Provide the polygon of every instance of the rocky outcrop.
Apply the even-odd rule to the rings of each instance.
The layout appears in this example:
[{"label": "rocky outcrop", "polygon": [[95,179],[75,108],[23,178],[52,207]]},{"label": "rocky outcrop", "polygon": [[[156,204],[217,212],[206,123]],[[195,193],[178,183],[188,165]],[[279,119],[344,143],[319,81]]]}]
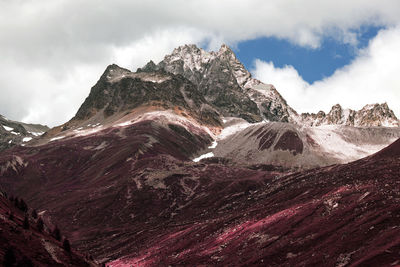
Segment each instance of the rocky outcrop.
[{"label": "rocky outcrop", "polygon": [[330,125],[343,125],[359,127],[376,127],[380,126],[387,127],[399,127],[399,121],[392,110],[388,106],[386,102],[382,104],[370,104],[365,106],[360,110],[357,111],[349,109],[344,109],[338,104],[332,107],[331,111],[326,115],[322,110],[316,114],[312,114],[306,113],[301,114],[302,122],[307,125],[311,126]]},{"label": "rocky outcrop", "polygon": [[163,61],[160,62],[157,67],[173,74],[179,74],[190,80],[197,86],[197,90],[204,96],[206,100],[224,116],[234,116],[243,118],[251,122],[261,121],[262,119],[256,104],[250,98],[245,92],[238,82],[235,75],[236,68],[231,63],[231,57],[235,55],[224,46],[217,52],[207,52],[193,45],[186,45],[176,48],[171,54],[166,56]]},{"label": "rocky outcrop", "polygon": [[220,116],[214,108],[210,106],[203,96],[189,80],[180,75],[176,75],[158,70],[149,72],[151,67],[143,68],[147,71],[131,72],[116,65],[109,65],[98,82],[92,88],[90,93],[72,120],[84,120],[96,115],[106,118],[119,113],[127,112],[138,107],[146,105],[154,106],[158,106],[163,109],[176,109],[180,110],[182,115],[191,116],[204,124],[213,125],[221,125]]},{"label": "rocky outcrop", "polygon": [[156,66],[151,61],[141,70],[150,69],[162,69],[168,72],[182,75],[196,84],[198,89],[204,96],[208,102],[212,105],[224,116],[240,117],[250,122],[255,122],[263,120],[290,122],[296,121],[297,113],[288,106],[286,102],[273,86],[264,84],[257,80],[252,78],[250,74],[238,60],[233,52],[228,46],[224,45],[216,52],[208,52],[193,45],[186,45],[177,48]]},{"label": "rocky outcrop", "polygon": [[373,104],[367,105],[357,112],[354,117],[354,126],[364,126],[369,127],[374,126],[397,127],[399,126],[399,121],[392,110],[388,106],[386,102],[382,104]]}]

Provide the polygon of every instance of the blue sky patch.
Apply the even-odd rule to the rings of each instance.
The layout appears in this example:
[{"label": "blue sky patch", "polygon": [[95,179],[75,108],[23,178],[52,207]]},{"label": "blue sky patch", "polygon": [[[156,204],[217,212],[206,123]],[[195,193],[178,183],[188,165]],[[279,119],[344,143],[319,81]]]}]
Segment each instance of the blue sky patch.
[{"label": "blue sky patch", "polygon": [[335,70],[349,64],[357,55],[358,50],[367,46],[369,41],[376,36],[381,27],[363,27],[355,31],[358,37],[358,42],[357,46],[342,43],[333,38],[325,38],[319,48],[315,49],[299,46],[283,39],[271,38],[260,38],[239,43],[234,50],[239,60],[244,64],[247,69],[253,69],[254,60],[257,58],[267,62],[272,61],[276,67],[282,68],[286,65],[291,65],[297,70],[304,80],[311,84],[315,81],[331,76]]}]

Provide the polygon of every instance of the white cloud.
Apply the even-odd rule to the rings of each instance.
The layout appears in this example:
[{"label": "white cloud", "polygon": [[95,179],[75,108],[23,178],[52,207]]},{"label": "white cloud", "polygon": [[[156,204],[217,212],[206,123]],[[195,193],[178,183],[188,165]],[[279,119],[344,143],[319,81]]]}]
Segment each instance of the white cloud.
[{"label": "white cloud", "polygon": [[234,45],[238,42],[263,36],[282,38],[299,45],[314,48],[318,47],[322,39],[328,36],[335,38],[339,41],[354,44],[358,41],[354,31],[363,25],[372,25],[388,26],[400,24],[400,2],[396,0],[355,0],[351,1],[343,0],[331,1],[309,0],[300,1],[286,0],[244,0],[173,0],[169,1],[151,0],[120,0],[108,1],[88,0],[84,1],[72,0],[23,0],[13,1],[0,1],[0,49],[2,56],[0,63],[0,113],[17,120],[25,120],[53,125],[61,123],[72,116],[102,72],[109,63],[116,63],[128,68],[135,69],[151,59],[158,61],[174,47],[184,43],[204,44],[214,50],[223,42]]},{"label": "white cloud", "polygon": [[135,70],[139,67],[141,67],[151,60],[157,63],[163,59],[165,55],[169,54],[175,48],[183,44],[192,43],[200,43],[208,36],[205,34],[197,30],[188,28],[178,28],[174,29],[169,29],[161,31],[158,31],[151,35],[147,35],[142,38],[124,46],[114,48],[112,57],[109,59],[120,65]]},{"label": "white cloud", "polygon": [[348,65],[338,70],[331,76],[322,80],[315,82],[311,85],[304,81],[295,69],[291,66],[286,66],[283,68],[277,68],[270,62],[263,62],[258,59],[255,63],[255,69],[252,71],[255,77],[267,83],[272,83],[287,100],[289,104],[299,112],[315,112],[319,110],[329,111],[330,107],[338,102],[344,107],[359,109],[366,104],[371,103],[381,103],[386,102],[395,112],[400,118],[400,78],[399,80],[400,66],[400,27],[385,30],[381,30],[365,49],[359,51],[355,60]]},{"label": "white cloud", "polygon": [[273,84],[288,102],[291,105],[295,108],[304,108],[298,103],[304,96],[309,85],[299,74],[295,68],[291,65],[287,65],[282,68],[275,67],[273,62],[265,62],[261,60],[257,59],[255,63],[254,69],[251,71],[254,77],[264,82],[269,84]]}]

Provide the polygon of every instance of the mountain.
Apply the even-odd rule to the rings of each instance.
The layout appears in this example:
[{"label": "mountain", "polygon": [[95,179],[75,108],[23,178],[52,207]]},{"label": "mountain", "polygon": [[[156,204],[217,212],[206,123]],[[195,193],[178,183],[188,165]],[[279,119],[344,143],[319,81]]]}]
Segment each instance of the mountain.
[{"label": "mountain", "polygon": [[10,148],[16,145],[20,145],[25,143],[36,137],[41,135],[49,129],[47,126],[36,124],[28,124],[20,122],[10,120],[1,115],[0,116],[0,151]]},{"label": "mountain", "polygon": [[392,110],[388,106],[386,102],[382,104],[371,104],[365,105],[362,109],[357,111],[349,109],[344,109],[338,104],[332,107],[331,111],[326,115],[322,110],[316,114],[312,114],[306,113],[301,114],[302,120],[305,124],[310,126],[331,125],[343,125],[359,127],[376,127],[380,126],[389,127],[399,127],[400,125],[399,121]]},{"label": "mountain", "polygon": [[224,45],[216,52],[208,52],[193,45],[186,45],[176,48],[171,54],[166,56],[157,66],[152,61],[139,71],[155,70],[161,69],[174,74],[182,75],[195,84],[200,92],[204,95],[206,100],[218,110],[223,116],[230,117],[239,117],[244,119],[249,122],[255,122],[263,120],[290,122],[297,120],[297,114],[285,101],[272,85],[267,85],[251,77],[251,75],[237,59],[234,53],[228,46]]},{"label": "mountain", "polygon": [[321,112],[317,114],[309,114],[305,113],[300,115],[292,108],[288,104],[273,85],[265,84],[258,80],[254,79],[251,75],[237,59],[234,53],[228,46],[224,45],[216,52],[208,52],[194,45],[185,45],[177,48],[156,65],[152,60],[145,66],[137,70],[145,72],[159,70],[181,75],[193,82],[209,103],[225,117],[240,117],[249,122],[258,122],[262,120],[303,124],[312,126],[327,125],[348,125],[360,127],[380,126],[395,127],[399,126],[399,121],[386,104],[380,104],[368,105],[358,112],[351,110],[343,110],[339,105],[335,105],[329,114]]},{"label": "mountain", "polygon": [[[346,125],[349,115],[338,106],[328,115],[320,113],[316,118],[300,115],[293,110],[274,87],[252,78],[228,47],[224,45],[216,52],[207,52],[191,44],[176,49],[159,63],[150,62],[135,72],[113,65],[108,66],[72,119],[22,146],[16,146],[0,154],[0,186],[9,195],[18,195],[40,210],[53,224],[59,226],[78,250],[93,255],[97,262],[111,266],[258,266],[294,266],[397,265],[399,247],[398,214],[399,209],[398,174],[400,160],[397,154],[400,135],[400,127],[367,126],[396,121],[385,104],[365,109],[352,117],[357,124]],[[321,120],[319,127],[313,120]]]},{"label": "mountain", "polygon": [[218,126],[220,123],[219,114],[206,102],[204,98],[189,81],[179,76],[166,73],[161,71],[149,73],[133,73],[116,65],[110,65],[92,89],[89,96],[82,105],[75,116],[71,121],[86,119],[95,116],[102,118],[107,118],[125,111],[128,112],[137,107],[146,105],[151,106],[158,106],[163,109],[180,109],[181,113],[194,118],[206,124]]},{"label": "mountain", "polygon": [[21,209],[16,207],[15,200],[12,202],[8,200],[4,193],[0,192],[0,254],[1,266],[92,266],[98,266],[93,261],[85,259],[84,256],[74,250],[68,252],[60,241],[56,240],[49,232],[49,228],[43,223],[42,230],[40,230],[38,221],[41,220],[41,215],[34,216],[25,214]]}]

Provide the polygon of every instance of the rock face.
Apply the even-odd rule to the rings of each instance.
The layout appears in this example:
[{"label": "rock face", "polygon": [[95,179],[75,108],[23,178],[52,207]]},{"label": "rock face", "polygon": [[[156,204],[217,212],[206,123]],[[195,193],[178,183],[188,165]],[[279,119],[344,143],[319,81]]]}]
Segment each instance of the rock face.
[{"label": "rock face", "polygon": [[43,133],[49,129],[47,126],[36,124],[28,124],[20,122],[10,120],[0,115],[0,151],[10,148],[16,145],[20,145],[28,142],[32,139],[43,134]]},{"label": "rock face", "polygon": [[152,61],[141,70],[147,70],[162,69],[168,72],[182,75],[193,82],[209,103],[215,107],[223,116],[230,116],[239,117],[251,122],[255,122],[263,120],[290,122],[295,121],[297,116],[296,112],[288,106],[286,102],[273,86],[264,84],[259,81],[252,78],[251,75],[237,59],[232,50],[227,45],[222,45],[219,51],[215,52],[207,52],[193,45],[187,45],[176,48],[171,54],[166,56],[157,66]]},{"label": "rock face", "polygon": [[94,116],[107,117],[120,113],[129,111],[143,105],[158,106],[164,109],[181,109],[182,111],[189,112],[191,116],[206,124],[213,125],[220,125],[220,120],[218,112],[212,107],[207,102],[202,95],[198,92],[193,84],[182,76],[175,75],[160,71],[133,73],[116,65],[109,65],[100,79],[92,89],[89,95],[78,111],[73,120],[84,120]]},{"label": "rock face", "polygon": [[349,109],[344,109],[338,104],[332,107],[331,111],[326,115],[322,110],[316,114],[312,114],[306,113],[301,114],[302,120],[305,124],[310,126],[331,125],[343,125],[359,127],[376,127],[380,126],[389,127],[399,127],[399,121],[392,110],[388,106],[386,102],[382,104],[370,104],[365,106],[360,110],[357,111]]},{"label": "rock face", "polygon": [[203,94],[207,101],[220,111],[223,116],[238,116],[252,122],[262,120],[257,106],[241,88],[235,76],[233,67],[230,63],[230,55],[228,50],[222,48],[217,53],[213,52],[209,53],[192,45],[187,45],[175,49],[171,55],[167,55],[164,60],[159,63],[157,67],[171,73],[182,75],[194,83],[197,87],[199,92]]}]

